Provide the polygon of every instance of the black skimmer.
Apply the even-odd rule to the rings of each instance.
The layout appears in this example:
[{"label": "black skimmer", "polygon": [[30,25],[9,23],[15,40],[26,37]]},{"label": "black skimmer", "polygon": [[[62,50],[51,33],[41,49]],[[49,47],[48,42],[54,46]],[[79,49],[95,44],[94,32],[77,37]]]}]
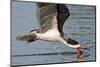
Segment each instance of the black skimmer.
[{"label": "black skimmer", "polygon": [[64,37],[63,26],[65,22],[68,18],[70,15],[69,11],[66,5],[62,4],[58,4],[44,3],[37,3],[38,9],[37,13],[38,12],[37,16],[38,14],[38,18],[40,21],[39,20],[40,24],[40,28],[38,29],[33,30],[28,33],[21,36],[19,36],[15,39],[23,41],[32,42],[38,40],[51,41],[56,42],[60,42],[72,48],[74,48],[78,51],[77,52],[79,56],[81,54],[81,50],[80,49],[85,47],[76,41],[70,38],[66,37],[66,38]]}]

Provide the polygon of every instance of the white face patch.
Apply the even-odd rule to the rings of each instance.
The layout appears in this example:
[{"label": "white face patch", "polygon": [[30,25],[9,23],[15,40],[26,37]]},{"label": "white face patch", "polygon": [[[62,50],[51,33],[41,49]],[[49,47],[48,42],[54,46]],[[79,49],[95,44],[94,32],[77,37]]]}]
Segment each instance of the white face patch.
[{"label": "white face patch", "polygon": [[80,45],[79,44],[75,45],[68,44],[69,47],[76,48],[80,47]]}]

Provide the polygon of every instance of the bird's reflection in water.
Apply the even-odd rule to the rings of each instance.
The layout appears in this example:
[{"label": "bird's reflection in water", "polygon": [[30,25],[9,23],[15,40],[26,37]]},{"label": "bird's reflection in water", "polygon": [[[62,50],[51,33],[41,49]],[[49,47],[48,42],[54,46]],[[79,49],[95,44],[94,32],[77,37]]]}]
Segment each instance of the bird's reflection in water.
[{"label": "bird's reflection in water", "polygon": [[83,55],[83,51],[81,50],[76,52],[78,52],[76,55],[77,61],[81,61]]},{"label": "bird's reflection in water", "polygon": [[72,52],[69,52],[69,54],[67,54],[66,53],[67,59],[68,57],[67,62],[75,62],[86,61],[85,57],[86,58],[90,56],[90,55],[91,54],[87,53],[81,51],[80,53],[76,53],[76,54]]},{"label": "bird's reflection in water", "polygon": [[83,58],[82,60],[83,56],[84,55],[78,54],[76,56],[76,61],[83,61]]}]

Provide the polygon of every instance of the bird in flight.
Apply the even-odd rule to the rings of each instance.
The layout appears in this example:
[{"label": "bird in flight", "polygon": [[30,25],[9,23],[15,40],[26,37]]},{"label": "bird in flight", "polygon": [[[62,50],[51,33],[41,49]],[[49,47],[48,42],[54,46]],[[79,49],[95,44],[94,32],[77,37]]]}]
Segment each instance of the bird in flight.
[{"label": "bird in flight", "polygon": [[26,34],[19,36],[16,37],[16,39],[22,41],[33,42],[37,40],[41,40],[53,42],[60,42],[72,48],[75,48],[77,52],[77,53],[79,56],[82,51],[80,50],[85,47],[79,43],[75,40],[68,37],[64,37],[63,27],[65,22],[68,18],[70,15],[69,11],[66,5],[62,4],[45,3],[37,3],[38,10],[38,14],[37,15],[39,20],[39,24],[40,28],[33,30]]}]

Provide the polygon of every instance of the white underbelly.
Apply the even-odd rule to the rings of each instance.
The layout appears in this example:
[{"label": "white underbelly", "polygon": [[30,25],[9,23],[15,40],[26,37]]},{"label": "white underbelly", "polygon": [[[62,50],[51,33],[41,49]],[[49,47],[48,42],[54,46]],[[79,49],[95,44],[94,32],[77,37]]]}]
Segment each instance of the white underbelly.
[{"label": "white underbelly", "polygon": [[60,35],[59,31],[55,28],[56,29],[51,29],[49,30],[45,33],[38,33],[37,35],[37,39],[49,41],[59,41]]}]

